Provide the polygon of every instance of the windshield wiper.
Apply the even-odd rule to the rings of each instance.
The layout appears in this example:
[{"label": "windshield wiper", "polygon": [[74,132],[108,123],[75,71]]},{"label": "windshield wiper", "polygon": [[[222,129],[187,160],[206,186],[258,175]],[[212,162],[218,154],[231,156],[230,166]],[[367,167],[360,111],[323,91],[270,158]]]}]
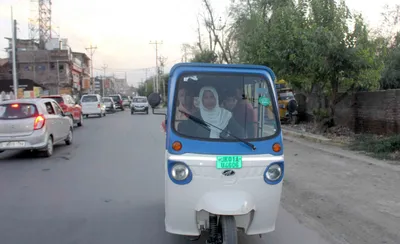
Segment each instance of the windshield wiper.
[{"label": "windshield wiper", "polygon": [[225,132],[230,136],[243,143],[250,147],[253,151],[256,150],[256,146],[253,144],[249,142],[234,135],[228,131],[227,131],[224,129],[219,128],[216,126],[201,119],[191,115],[181,110],[178,111],[184,114],[191,120],[199,124],[207,127],[211,126],[221,131],[221,132]]}]

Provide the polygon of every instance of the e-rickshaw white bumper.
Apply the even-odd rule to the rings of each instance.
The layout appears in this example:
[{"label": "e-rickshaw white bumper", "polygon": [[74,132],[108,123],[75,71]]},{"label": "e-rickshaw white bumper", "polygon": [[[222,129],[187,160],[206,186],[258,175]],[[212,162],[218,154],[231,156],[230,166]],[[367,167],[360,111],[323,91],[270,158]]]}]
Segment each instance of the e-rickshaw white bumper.
[{"label": "e-rickshaw white bumper", "polygon": [[262,234],[274,231],[277,214],[279,209],[282,186],[282,181],[276,184],[267,184],[264,180],[265,169],[272,163],[282,161],[284,156],[260,155],[248,155],[246,161],[244,156],[243,168],[239,170],[235,170],[235,175],[231,176],[226,176],[222,175],[222,171],[215,168],[215,161],[194,159],[184,160],[177,160],[185,163],[190,169],[193,177],[190,183],[183,185],[175,184],[166,173],[165,198],[165,206],[166,216],[165,221],[166,231],[170,233],[182,235],[195,236],[200,235],[202,228],[209,229],[209,214],[222,215],[235,215],[237,227],[243,229],[245,233],[249,235]]}]

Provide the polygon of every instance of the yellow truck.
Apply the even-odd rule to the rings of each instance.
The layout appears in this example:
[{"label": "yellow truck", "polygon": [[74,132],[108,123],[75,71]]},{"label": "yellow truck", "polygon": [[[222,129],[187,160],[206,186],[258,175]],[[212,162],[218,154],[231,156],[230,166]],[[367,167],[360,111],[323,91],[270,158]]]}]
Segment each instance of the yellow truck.
[{"label": "yellow truck", "polygon": [[297,107],[298,109],[298,104],[295,98],[293,90],[290,88],[288,83],[284,80],[280,80],[275,82],[275,85],[279,107],[280,117],[281,122],[297,123],[298,121],[298,114]]}]

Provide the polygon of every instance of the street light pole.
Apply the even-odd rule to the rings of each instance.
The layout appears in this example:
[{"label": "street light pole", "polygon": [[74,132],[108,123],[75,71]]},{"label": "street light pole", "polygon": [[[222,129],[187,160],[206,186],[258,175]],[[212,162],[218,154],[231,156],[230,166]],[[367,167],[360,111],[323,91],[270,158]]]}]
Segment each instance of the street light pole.
[{"label": "street light pole", "polygon": [[104,77],[102,81],[102,97],[104,97],[105,93],[104,89],[105,89],[104,83],[106,79],[106,70],[108,67],[109,66],[105,64],[102,66],[103,72],[103,77]]},{"label": "street light pole", "polygon": [[18,83],[17,74],[16,53],[17,50],[16,45],[16,20],[13,19],[13,10],[11,6],[11,12],[12,30],[12,63],[13,81],[13,90],[15,99],[18,99]]}]

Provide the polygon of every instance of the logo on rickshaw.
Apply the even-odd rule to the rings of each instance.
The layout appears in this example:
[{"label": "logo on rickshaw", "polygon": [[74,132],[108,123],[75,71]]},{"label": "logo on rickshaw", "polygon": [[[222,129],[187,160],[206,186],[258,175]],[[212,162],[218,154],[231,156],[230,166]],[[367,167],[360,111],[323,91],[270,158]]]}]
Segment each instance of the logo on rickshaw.
[{"label": "logo on rickshaw", "polygon": [[235,175],[235,172],[232,170],[226,170],[221,173],[225,176],[231,176]]}]

